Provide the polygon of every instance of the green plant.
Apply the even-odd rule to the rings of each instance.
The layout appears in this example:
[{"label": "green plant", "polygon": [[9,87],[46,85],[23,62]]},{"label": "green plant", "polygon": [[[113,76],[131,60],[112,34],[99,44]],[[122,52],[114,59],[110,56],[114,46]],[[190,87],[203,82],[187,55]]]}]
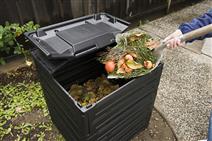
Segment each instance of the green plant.
[{"label": "green plant", "polygon": [[[30,21],[28,22],[21,27],[22,31],[22,33],[25,32],[32,31],[38,29],[40,26],[38,24],[34,24],[34,22],[32,21]],[[18,30],[17,29],[17,31],[18,31]]]},{"label": "green plant", "polygon": [[14,42],[15,36],[12,31],[12,27],[13,27],[18,25],[14,24],[8,25],[8,23],[6,23],[4,28],[1,24],[0,27],[0,51],[6,51],[4,52],[9,53],[10,49],[11,48],[8,48],[12,46],[16,43]]},{"label": "green plant", "polygon": [[1,64],[4,65],[6,63],[4,59],[1,57],[0,58],[0,66]]},{"label": "green plant", "polygon": [[[22,47],[23,45],[19,43],[16,39],[16,38],[20,36],[25,32],[35,30],[40,27],[39,26],[38,24],[35,24],[31,21],[30,21],[23,25],[22,26],[17,23],[13,23],[11,24],[8,22],[5,23],[5,26],[0,25],[0,52],[6,52],[4,53],[9,54],[12,50],[12,53],[17,54],[23,54],[25,57],[25,54],[27,54]],[[0,64],[5,64],[5,62],[2,56],[0,56]]]}]

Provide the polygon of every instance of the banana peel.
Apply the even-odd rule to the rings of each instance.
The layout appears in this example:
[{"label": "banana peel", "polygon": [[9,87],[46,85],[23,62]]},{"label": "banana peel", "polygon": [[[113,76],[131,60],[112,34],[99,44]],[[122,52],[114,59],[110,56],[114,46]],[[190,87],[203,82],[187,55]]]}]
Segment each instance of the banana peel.
[{"label": "banana peel", "polygon": [[139,69],[143,67],[143,65],[134,61],[135,60],[128,60],[127,59],[126,64],[129,68],[136,70],[134,69]]}]

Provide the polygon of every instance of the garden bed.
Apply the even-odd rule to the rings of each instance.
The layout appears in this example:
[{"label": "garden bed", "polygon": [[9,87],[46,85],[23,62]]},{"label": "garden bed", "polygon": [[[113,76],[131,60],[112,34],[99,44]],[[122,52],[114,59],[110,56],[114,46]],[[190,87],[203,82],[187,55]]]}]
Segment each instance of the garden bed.
[{"label": "garden bed", "polygon": [[37,79],[35,71],[33,67],[21,67],[16,70],[6,73],[0,73],[0,125],[1,123],[0,132],[0,140],[22,140],[26,139],[35,140],[44,140],[42,139],[51,140],[56,140],[61,137],[55,127],[53,130],[53,125],[48,115],[48,111],[43,97],[41,88],[39,83]]}]

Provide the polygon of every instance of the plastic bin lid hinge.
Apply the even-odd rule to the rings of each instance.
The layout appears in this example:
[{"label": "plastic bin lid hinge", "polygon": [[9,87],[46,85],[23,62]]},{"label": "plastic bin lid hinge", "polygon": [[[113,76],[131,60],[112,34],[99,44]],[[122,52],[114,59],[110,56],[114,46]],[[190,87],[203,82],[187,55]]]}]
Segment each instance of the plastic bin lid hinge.
[{"label": "plastic bin lid hinge", "polygon": [[41,29],[38,29],[36,32],[37,37],[41,37],[46,35],[48,34],[44,33],[46,32]]},{"label": "plastic bin lid hinge", "polygon": [[101,18],[101,14],[94,14],[94,19],[96,20],[100,20]]},{"label": "plastic bin lid hinge", "polygon": [[115,21],[117,21],[115,17],[109,17],[109,22],[113,23],[113,24],[117,22]]}]

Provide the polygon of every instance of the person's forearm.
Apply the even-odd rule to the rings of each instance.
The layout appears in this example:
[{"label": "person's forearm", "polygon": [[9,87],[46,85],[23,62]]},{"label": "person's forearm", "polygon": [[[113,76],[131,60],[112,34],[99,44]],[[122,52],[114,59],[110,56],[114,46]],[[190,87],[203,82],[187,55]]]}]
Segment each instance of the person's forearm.
[{"label": "person's forearm", "polygon": [[[198,18],[193,19],[191,22],[184,23],[179,26],[179,28],[183,34],[187,33],[194,30],[210,24],[212,24],[212,10],[211,10],[207,13],[206,13]],[[212,33],[208,34],[204,36],[194,39],[188,42],[191,42],[195,40],[201,40],[207,37],[212,37]]]}]

